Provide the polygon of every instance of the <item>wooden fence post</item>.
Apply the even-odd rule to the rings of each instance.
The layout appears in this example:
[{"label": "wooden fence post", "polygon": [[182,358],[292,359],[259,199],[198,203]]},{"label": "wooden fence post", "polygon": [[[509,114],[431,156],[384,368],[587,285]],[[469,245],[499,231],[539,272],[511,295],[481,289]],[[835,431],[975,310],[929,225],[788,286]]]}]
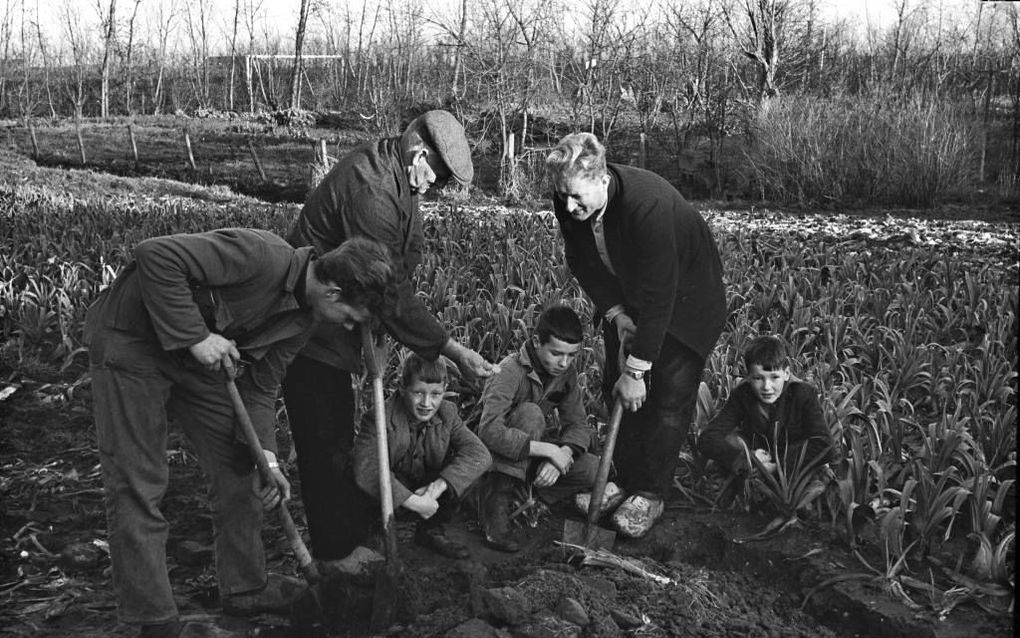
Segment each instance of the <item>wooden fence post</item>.
[{"label": "wooden fence post", "polygon": [[128,124],[127,128],[128,130],[130,142],[132,149],[133,157],[136,168],[139,163],[139,156],[137,146],[136,139],[132,124]]},{"label": "wooden fence post", "polygon": [[642,132],[639,137],[638,166],[643,169],[646,168],[647,148],[647,138],[646,133]]},{"label": "wooden fence post", "polygon": [[325,138],[319,138],[318,145],[319,160],[323,167],[328,167],[328,161],[327,146]]},{"label": "wooden fence post", "polygon": [[84,165],[86,164],[86,157],[85,150],[81,128],[80,118],[75,118],[75,122],[76,134],[79,148],[81,164]]},{"label": "wooden fence post", "polygon": [[195,153],[192,152],[191,147],[191,135],[188,131],[188,127],[185,127],[185,146],[188,147],[188,160],[191,164],[193,170],[199,170],[195,166]]},{"label": "wooden fence post", "polygon": [[249,149],[256,167],[259,173],[260,177],[263,182],[267,181],[267,177],[261,162],[258,156],[252,139],[249,137],[248,142]]},{"label": "wooden fence post", "polygon": [[30,134],[33,150],[33,160],[38,160],[40,154],[38,144],[35,128],[33,123],[29,120],[28,126]]}]

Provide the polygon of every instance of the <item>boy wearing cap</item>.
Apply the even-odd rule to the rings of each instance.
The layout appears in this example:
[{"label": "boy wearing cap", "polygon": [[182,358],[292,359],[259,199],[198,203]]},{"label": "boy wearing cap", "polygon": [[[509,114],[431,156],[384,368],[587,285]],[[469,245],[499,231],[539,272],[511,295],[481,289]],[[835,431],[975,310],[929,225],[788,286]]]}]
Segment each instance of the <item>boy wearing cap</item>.
[{"label": "boy wearing cap", "polygon": [[[452,178],[463,185],[469,184],[474,174],[464,128],[449,112],[434,110],[415,118],[401,135],[362,145],[341,158],[310,196],[286,237],[293,246],[311,245],[323,253],[354,237],[367,237],[385,244],[391,252],[398,276],[396,311],[382,323],[388,333],[398,342],[430,361],[442,354],[453,360],[468,377],[488,377],[495,369],[483,356],[453,340],[416,294],[410,279],[420,260],[424,241],[418,205],[420,195]],[[360,340],[353,334],[323,327],[289,366],[284,383],[284,395],[298,460],[302,497],[307,515],[313,556],[321,561],[338,561],[348,555],[367,531],[371,518],[360,514],[362,498],[351,471],[349,458],[355,431],[355,403],[350,375],[361,367]]]}]

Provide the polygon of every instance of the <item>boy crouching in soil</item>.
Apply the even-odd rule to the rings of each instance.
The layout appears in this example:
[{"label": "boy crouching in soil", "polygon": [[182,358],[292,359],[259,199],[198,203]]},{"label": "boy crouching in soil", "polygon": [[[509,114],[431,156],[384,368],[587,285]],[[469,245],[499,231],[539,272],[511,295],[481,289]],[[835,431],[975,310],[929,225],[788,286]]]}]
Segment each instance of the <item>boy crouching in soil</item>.
[{"label": "boy crouching in soil", "polygon": [[[469,557],[467,546],[446,537],[443,526],[450,518],[458,499],[491,465],[491,456],[483,443],[463,423],[454,404],[443,399],[448,381],[446,368],[442,360],[430,362],[412,353],[404,363],[401,373],[401,388],[385,404],[394,507],[408,510],[420,516],[414,537],[416,543],[447,557],[459,559]],[[366,414],[356,438],[353,450],[355,478],[358,485],[373,498],[380,499],[376,428],[371,414]]]},{"label": "boy crouching in soil", "polygon": [[[488,380],[481,398],[482,414],[478,429],[479,436],[493,455],[493,466],[486,479],[481,510],[487,547],[513,553],[520,547],[509,535],[509,509],[515,490],[530,479],[541,500],[550,504],[592,488],[596,475],[599,458],[587,452],[591,440],[591,431],[588,427],[574,361],[581,348],[583,328],[578,315],[567,306],[557,305],[546,309],[539,318],[534,334],[521,350],[499,362],[500,371]],[[549,426],[555,409],[559,414],[559,431]]]},{"label": "boy crouching in soil", "polygon": [[821,467],[832,460],[834,453],[831,437],[814,387],[791,376],[786,346],[777,337],[765,336],[754,339],[743,354],[747,376],[733,391],[720,412],[699,436],[698,448],[703,455],[721,465],[734,479],[721,500],[731,502],[734,495],[741,492],[744,480],[752,468],[744,446],[762,462],[766,469],[774,470],[775,462],[781,462],[788,473],[797,467]]}]

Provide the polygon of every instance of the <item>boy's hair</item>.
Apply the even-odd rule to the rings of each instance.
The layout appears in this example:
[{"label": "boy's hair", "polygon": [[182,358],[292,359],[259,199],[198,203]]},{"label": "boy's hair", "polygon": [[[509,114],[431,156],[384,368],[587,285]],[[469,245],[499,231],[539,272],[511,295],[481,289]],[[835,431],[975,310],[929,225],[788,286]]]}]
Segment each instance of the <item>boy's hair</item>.
[{"label": "boy's hair", "polygon": [[588,179],[598,178],[607,172],[605,148],[592,133],[576,133],[565,136],[549,154],[546,159],[546,169],[551,179],[555,183],[562,179],[568,179],[578,175]]},{"label": "boy's hair", "polygon": [[448,374],[446,365],[442,357],[434,361],[429,361],[415,353],[411,353],[404,361],[401,371],[401,384],[403,388],[407,388],[416,380],[426,383],[448,383]]},{"label": "boy's hair", "polygon": [[786,346],[781,340],[773,336],[761,336],[753,340],[744,351],[744,366],[748,370],[754,365],[760,365],[763,370],[770,371],[780,370],[789,367],[790,362]]},{"label": "boy's hair", "polygon": [[334,284],[341,289],[340,298],[345,303],[366,308],[374,315],[388,317],[395,306],[396,292],[396,274],[390,253],[386,246],[376,241],[356,236],[345,241],[338,247],[314,259],[311,264],[314,276],[321,282]]},{"label": "boy's hair", "polygon": [[552,336],[568,344],[580,343],[583,339],[584,333],[580,318],[569,306],[558,304],[546,308],[539,317],[535,331],[539,344],[547,343]]}]

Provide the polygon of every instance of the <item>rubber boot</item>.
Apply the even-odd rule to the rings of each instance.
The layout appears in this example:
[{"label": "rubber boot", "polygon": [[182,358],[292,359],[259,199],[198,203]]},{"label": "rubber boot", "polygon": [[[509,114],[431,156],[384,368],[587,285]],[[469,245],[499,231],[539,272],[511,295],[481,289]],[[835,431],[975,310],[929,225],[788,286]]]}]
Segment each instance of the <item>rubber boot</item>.
[{"label": "rubber boot", "polygon": [[498,472],[490,472],[486,479],[488,484],[487,497],[482,504],[482,511],[485,545],[489,548],[508,553],[513,553],[520,550],[520,545],[511,538],[510,531],[509,511],[515,486],[515,478]]}]

